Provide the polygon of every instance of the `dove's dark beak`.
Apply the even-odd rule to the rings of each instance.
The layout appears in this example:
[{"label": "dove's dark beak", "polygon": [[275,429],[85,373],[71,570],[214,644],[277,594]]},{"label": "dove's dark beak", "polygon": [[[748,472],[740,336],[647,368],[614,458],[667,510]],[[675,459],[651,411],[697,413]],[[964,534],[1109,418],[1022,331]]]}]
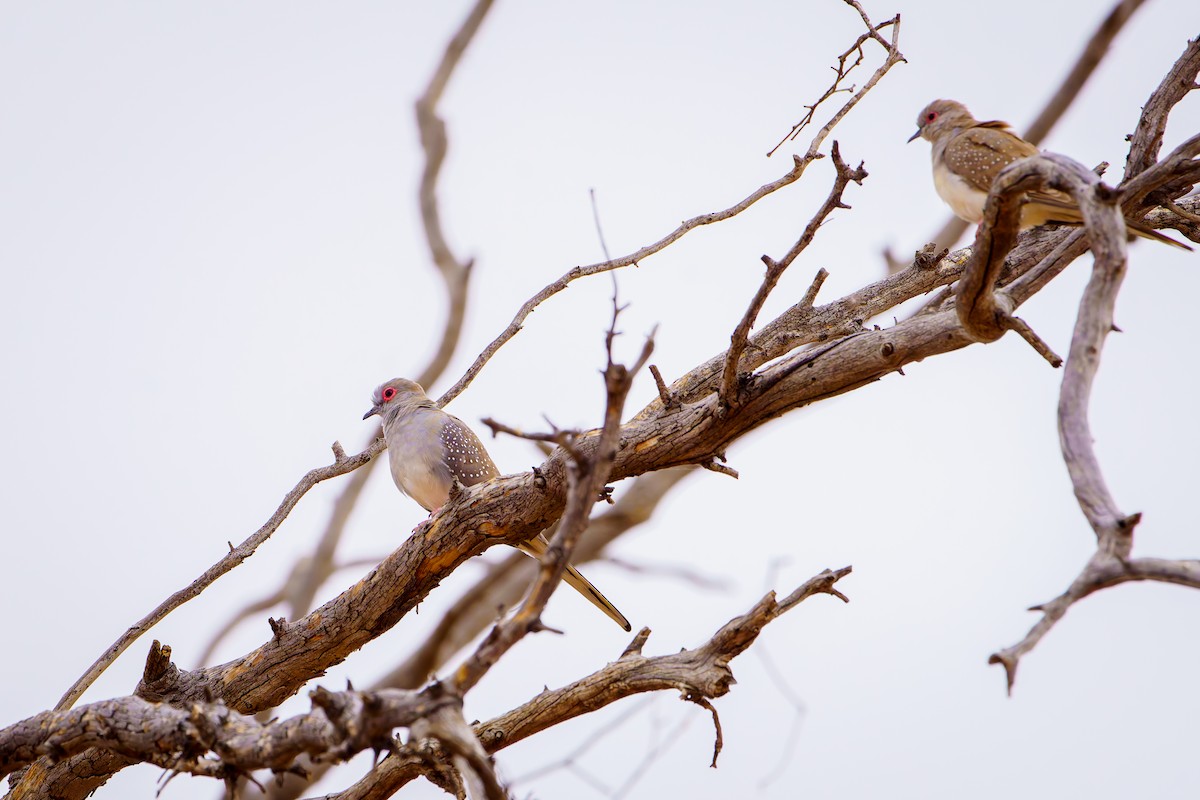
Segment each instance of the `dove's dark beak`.
[{"label": "dove's dark beak", "polygon": [[912,136],[908,138],[907,142],[910,143],[921,136],[921,129],[918,129]]},{"label": "dove's dark beak", "polygon": [[363,421],[371,417],[379,414],[380,410],[379,406],[377,405],[371,408],[368,412],[363,415]]}]

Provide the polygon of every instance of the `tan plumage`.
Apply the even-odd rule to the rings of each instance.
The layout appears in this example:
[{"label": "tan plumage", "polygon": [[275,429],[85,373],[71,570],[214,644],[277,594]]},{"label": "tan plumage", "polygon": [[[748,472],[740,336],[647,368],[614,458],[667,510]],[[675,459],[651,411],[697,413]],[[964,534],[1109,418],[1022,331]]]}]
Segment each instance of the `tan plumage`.
[{"label": "tan plumage", "polygon": [[[376,388],[372,398],[373,405],[363,419],[378,414],[382,419],[392,476],[398,488],[432,513],[446,503],[454,481],[469,487],[501,475],[477,435],[458,418],[441,410],[426,396],[420,384],[398,377]],[[562,579],[626,630],[631,630],[630,623],[613,604],[573,567],[567,565]],[[517,548],[536,559],[546,551],[549,542],[540,534]]]},{"label": "tan plumage", "polygon": [[[1001,171],[1014,161],[1038,154],[1038,149],[1012,132],[1008,123],[1000,121],[978,121],[962,104],[952,100],[940,99],[931,103],[918,114],[918,130],[908,141],[919,137],[930,141],[933,176],[936,191],[958,217],[972,223],[981,222],[988,192]],[[1020,225],[1024,229],[1047,223],[1079,224],[1083,222],[1082,214],[1068,194],[1054,191],[1028,193],[1021,209]],[[1166,236],[1140,222],[1126,220],[1126,226],[1130,233],[1188,250],[1192,248]]]}]

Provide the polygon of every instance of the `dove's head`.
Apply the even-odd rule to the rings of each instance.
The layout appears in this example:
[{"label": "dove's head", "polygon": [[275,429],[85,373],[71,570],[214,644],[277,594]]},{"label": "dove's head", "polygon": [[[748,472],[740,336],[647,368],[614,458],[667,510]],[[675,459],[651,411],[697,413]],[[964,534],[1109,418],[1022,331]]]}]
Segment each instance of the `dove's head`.
[{"label": "dove's head", "polygon": [[939,99],[932,102],[922,109],[917,118],[918,130],[908,139],[909,143],[919,137],[934,143],[958,130],[975,126],[977,121],[963,104],[953,100]]},{"label": "dove's head", "polygon": [[432,406],[432,402],[426,395],[422,387],[416,382],[402,378],[395,378],[382,384],[375,389],[372,395],[372,408],[364,415],[363,420],[375,415],[387,416],[405,409],[414,408],[420,406]]}]

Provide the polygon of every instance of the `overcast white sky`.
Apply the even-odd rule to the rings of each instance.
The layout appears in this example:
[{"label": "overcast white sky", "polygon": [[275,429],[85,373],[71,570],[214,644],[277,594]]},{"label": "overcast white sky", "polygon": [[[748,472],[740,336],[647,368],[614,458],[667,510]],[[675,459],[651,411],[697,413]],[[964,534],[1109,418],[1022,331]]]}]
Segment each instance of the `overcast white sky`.
[{"label": "overcast white sky", "polygon": [[[305,471],[329,461],[332,440],[358,450],[372,426],[359,420],[375,384],[424,365],[444,308],[420,231],[414,192],[422,162],[411,107],[468,3],[61,3],[0,5],[0,342],[0,423],[8,454],[0,468],[0,600],[7,622],[0,665],[0,726],[46,708],[123,629],[257,528]],[[632,562],[679,564],[729,582],[721,593],[600,563],[586,572],[635,624],[653,628],[648,655],[694,645],[773,587],[785,592],[823,568],[853,564],[848,606],[818,596],[769,627],[757,649],[733,662],[738,685],[717,703],[726,736],[719,770],[708,769],[713,731],[706,712],[665,693],[579,758],[577,766],[615,792],[659,744],[658,763],[626,789],[629,797],[810,796],[952,798],[1175,796],[1196,780],[1200,592],[1127,584],[1084,601],[1024,661],[1012,699],[987,655],[1018,640],[1037,618],[1023,609],[1065,589],[1093,548],[1058,454],[1054,414],[1060,377],[1015,336],[915,365],[875,385],[779,420],[729,451],[741,481],[703,472],[673,494],[653,521],[620,541],[613,554]],[[859,32],[858,16],[838,1],[563,4],[499,0],[444,99],[452,149],[442,184],[443,216],[453,246],[478,260],[470,316],[447,387],[528,296],[575,264],[601,260],[587,193],[595,188],[610,250],[624,254],[662,236],[685,217],[728,206],[788,169],[788,155],[762,157],[825,85],[834,56]],[[867,0],[873,19],[904,13],[901,48],[907,57],[836,132],[844,154],[871,172],[783,281],[763,317],[796,301],[819,266],[830,270],[826,302],[881,276],[883,248],[913,252],[948,216],[931,187],[926,143],[905,144],[919,108],[936,96],[964,100],[978,116],[1028,124],[1105,12],[1108,3],[1017,0],[1003,4]],[[1191,321],[1200,287],[1200,257],[1138,242],[1100,375],[1091,417],[1107,479],[1123,510],[1144,512],[1136,555],[1200,556],[1194,502],[1200,432]],[[620,274],[628,358],[658,324],[656,362],[670,380],[722,348],[761,276],[760,254],[782,254],[827,192],[831,168],[818,162],[799,185]],[[592,425],[599,420],[601,347],[611,284],[607,277],[579,284],[544,305],[450,410],[473,425],[488,414],[516,425]],[[1046,145],[1090,165],[1107,159],[1117,176],[1142,103],[1200,25],[1200,3],[1150,0]],[[629,637],[569,592],[557,593],[547,620],[568,633],[524,641],[468,699],[467,718],[486,718],[617,658]],[[322,530],[339,482],[314,490],[260,554],[154,630],[185,668],[230,613],[268,590]],[[479,569],[468,564],[411,616],[321,680],[325,686],[366,685],[397,661]],[[345,556],[384,555],[425,515],[379,472],[350,525]],[[554,762],[640,701],[633,699],[502,752],[499,768],[511,780]],[[1062,354],[1090,261],[1082,259],[1021,313]],[[517,796],[603,798],[579,772],[565,768],[513,786]],[[129,693],[139,676],[149,636],[108,671],[84,701]],[[143,766],[122,772],[97,798],[152,797],[158,770]],[[487,442],[501,469],[514,473],[541,459],[523,442]],[[1166,148],[1200,129],[1200,97],[1193,95],[1173,115]],[[220,660],[240,655],[269,636],[264,614],[226,642]],[[179,777],[162,796],[212,798],[217,786]],[[369,768],[360,758],[318,789],[334,792]],[[358,578],[351,570],[324,587],[325,600]],[[964,451],[965,431],[987,448],[988,459]],[[637,409],[654,394],[644,378],[629,405]],[[442,796],[424,784],[408,796]]]}]

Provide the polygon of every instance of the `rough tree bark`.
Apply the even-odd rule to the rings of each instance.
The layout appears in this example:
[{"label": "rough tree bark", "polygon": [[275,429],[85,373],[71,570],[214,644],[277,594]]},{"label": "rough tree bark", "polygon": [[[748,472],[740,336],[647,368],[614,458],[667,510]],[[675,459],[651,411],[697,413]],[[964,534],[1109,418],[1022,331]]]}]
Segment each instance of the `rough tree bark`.
[{"label": "rough tree bark", "polygon": [[[611,540],[648,517],[661,499],[696,466],[736,476],[723,457],[729,444],[784,414],[864,386],[915,362],[1016,332],[1053,366],[1063,362],[1014,312],[1083,252],[1094,253],[1093,273],[1080,304],[1058,406],[1061,447],[1079,505],[1097,537],[1097,550],[1063,594],[1040,607],[1043,617],[1020,643],[996,652],[1011,691],[1019,662],[1075,602],[1102,588],[1140,579],[1200,588],[1200,562],[1131,556],[1138,515],[1122,513],[1105,484],[1087,422],[1090,392],[1126,265],[1123,213],[1200,241],[1200,199],[1186,197],[1200,179],[1200,135],[1161,158],[1162,135],[1170,112],[1195,85],[1200,68],[1200,38],[1191,42],[1147,103],[1131,142],[1125,177],[1115,189],[1070,159],[1046,154],[1015,163],[998,178],[972,247],[949,254],[928,246],[901,270],[841,298],[817,304],[825,273],[820,270],[799,302],[760,326],[757,318],[778,279],[869,177],[864,165],[844,162],[838,143],[822,149],[836,127],[902,58],[899,17],[875,24],[857,2],[846,0],[864,23],[864,32],[838,59],[835,81],[788,136],[803,132],[824,102],[849,94],[785,174],[725,209],[689,219],[658,241],[633,253],[569,271],[532,297],[438,402],[445,404],[465,390],[538,305],[576,281],[641,262],[698,228],[734,217],[758,201],[800,180],[819,158],[834,169],[828,196],[790,249],[777,257],[765,256],[766,277],[731,335],[730,347],[670,382],[649,364],[653,340],[629,368],[616,362],[611,349],[620,309],[615,296],[605,372],[605,416],[598,428],[530,436],[553,445],[538,469],[462,490],[367,575],[313,611],[316,589],[336,572],[336,544],[383,444],[377,437],[353,457],[334,444],[334,463],[306,474],[260,530],[124,634],[65,695],[57,707],[0,730],[0,774],[11,774],[10,798],[83,798],[125,766],[140,763],[221,780],[233,791],[253,791],[246,781],[258,769],[290,779],[262,793],[294,798],[329,766],[365,749],[389,754],[378,766],[332,798],[385,798],[419,775],[460,796],[507,797],[491,763],[491,753],[636,693],[672,690],[711,713],[715,729],[714,765],[723,740],[714,700],[731,690],[731,660],[753,645],[763,627],[816,593],[839,597],[849,567],[821,572],[779,601],[773,591],[698,647],[667,655],[642,655],[651,631],[643,629],[616,660],[567,686],[542,693],[494,719],[468,725],[461,700],[522,637],[545,629],[540,616],[568,560],[594,556]],[[271,639],[228,663],[184,670],[172,663],[170,648],[154,643],[135,694],[71,708],[88,685],[146,630],[241,562],[276,531],[313,485],[351,472],[316,553],[293,568],[288,584],[249,607],[255,611],[288,601],[290,618],[271,619]],[[280,721],[255,720],[401,621],[444,579],[469,559],[498,544],[516,544],[557,525],[536,575],[518,555],[494,566],[396,670],[369,691],[311,689],[312,711]],[[441,231],[436,188],[447,139],[436,104],[491,2],[480,0],[452,42],[417,110],[427,162],[419,196],[433,263],[446,284],[449,313],[440,343],[421,379],[430,383],[446,369],[461,333],[472,263],[453,255]],[[1016,230],[1022,194],[1042,186],[1069,192],[1084,210],[1087,229]],[[1137,2],[1118,4],[1054,101],[1052,119],[1061,113]],[[514,607],[441,682],[425,680],[490,624],[496,604]],[[911,317],[882,328],[869,321],[915,297],[945,289]],[[652,370],[659,398],[630,415],[624,401],[634,379],[648,380]],[[857,91],[842,86],[870,45],[882,62]],[[633,486],[610,510],[589,517],[606,484],[632,480]],[[397,727],[413,734],[403,745],[393,735]]]}]

